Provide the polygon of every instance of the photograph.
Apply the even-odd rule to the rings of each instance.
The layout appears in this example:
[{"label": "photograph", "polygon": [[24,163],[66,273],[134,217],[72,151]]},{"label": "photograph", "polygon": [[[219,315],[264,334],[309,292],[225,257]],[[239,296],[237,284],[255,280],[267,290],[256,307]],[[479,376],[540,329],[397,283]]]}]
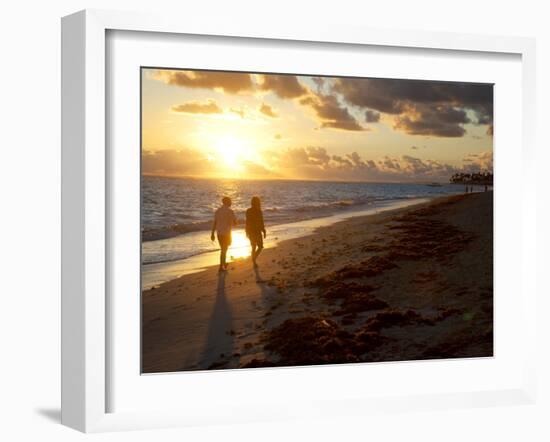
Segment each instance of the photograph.
[{"label": "photograph", "polygon": [[422,79],[353,77],[302,73],[201,70],[196,67],[144,67],[140,68],[141,167],[141,374],[176,372],[491,357],[494,349],[493,330],[493,84]]}]

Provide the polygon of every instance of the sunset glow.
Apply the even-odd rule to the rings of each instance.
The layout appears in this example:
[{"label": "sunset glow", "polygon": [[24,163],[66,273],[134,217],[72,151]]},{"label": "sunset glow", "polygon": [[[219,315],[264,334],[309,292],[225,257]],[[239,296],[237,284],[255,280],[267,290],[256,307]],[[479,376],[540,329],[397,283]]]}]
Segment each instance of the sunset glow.
[{"label": "sunset glow", "polygon": [[149,175],[231,178],[401,182],[447,181],[452,174],[473,171],[492,171],[493,129],[493,90],[490,84],[459,83],[401,80],[343,78],[176,70],[142,69],[143,173]]},{"label": "sunset glow", "polygon": [[243,258],[250,256],[250,243],[243,230],[235,230],[232,235],[232,244],[228,251],[228,256],[233,260]]},{"label": "sunset glow", "polygon": [[243,165],[243,161],[247,159],[247,149],[243,140],[230,136],[222,136],[215,142],[215,148],[219,157],[224,162],[222,167],[226,168],[228,173],[235,173],[242,172],[244,168]]}]

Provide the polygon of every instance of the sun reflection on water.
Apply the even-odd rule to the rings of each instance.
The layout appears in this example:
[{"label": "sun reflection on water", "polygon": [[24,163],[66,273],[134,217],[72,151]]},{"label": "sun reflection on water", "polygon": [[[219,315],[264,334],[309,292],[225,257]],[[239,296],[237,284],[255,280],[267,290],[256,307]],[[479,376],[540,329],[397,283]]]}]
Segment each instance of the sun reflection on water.
[{"label": "sun reflection on water", "polygon": [[237,230],[232,232],[232,244],[228,251],[228,256],[232,259],[238,259],[245,258],[249,256],[251,251],[250,243],[243,230]]}]

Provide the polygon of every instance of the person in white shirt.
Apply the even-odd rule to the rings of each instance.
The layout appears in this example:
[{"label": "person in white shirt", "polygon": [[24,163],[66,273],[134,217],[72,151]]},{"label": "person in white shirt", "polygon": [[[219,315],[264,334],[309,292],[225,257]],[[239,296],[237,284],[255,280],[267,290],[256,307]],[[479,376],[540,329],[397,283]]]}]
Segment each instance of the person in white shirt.
[{"label": "person in white shirt", "polygon": [[217,235],[218,241],[220,245],[220,264],[219,271],[221,272],[227,269],[226,257],[227,251],[232,241],[232,228],[237,225],[238,222],[234,213],[231,208],[232,200],[228,197],[224,197],[222,200],[222,206],[217,209],[215,213],[211,233],[211,240],[215,242],[215,232]]}]

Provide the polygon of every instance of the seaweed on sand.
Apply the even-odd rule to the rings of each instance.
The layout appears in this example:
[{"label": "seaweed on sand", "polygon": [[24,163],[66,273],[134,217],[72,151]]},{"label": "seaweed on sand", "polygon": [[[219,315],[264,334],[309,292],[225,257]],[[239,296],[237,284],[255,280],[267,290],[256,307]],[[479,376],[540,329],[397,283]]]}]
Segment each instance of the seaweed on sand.
[{"label": "seaweed on sand", "polygon": [[369,359],[365,354],[375,349],[388,340],[379,333],[361,330],[357,333],[348,332],[342,328],[334,321],[320,317],[304,317],[300,318],[289,319],[265,334],[264,340],[265,344],[264,349],[276,355],[278,359],[276,363],[269,360],[253,360],[243,367],[264,366],[309,365],[359,362]]},{"label": "seaweed on sand", "polygon": [[382,274],[384,271],[393,269],[399,267],[395,263],[382,256],[373,256],[365,260],[364,260],[357,264],[349,264],[323,277],[317,279],[309,283],[309,286],[316,287],[328,287],[337,282],[348,279],[368,277],[373,277]]},{"label": "seaweed on sand", "polygon": [[347,314],[348,318],[356,316],[354,315],[371,310],[381,309],[389,306],[386,302],[376,297],[371,293],[377,289],[369,285],[359,284],[355,282],[349,283],[341,282],[333,285],[323,291],[321,295],[328,303],[333,304],[338,302],[340,308],[334,314],[339,316]]}]

